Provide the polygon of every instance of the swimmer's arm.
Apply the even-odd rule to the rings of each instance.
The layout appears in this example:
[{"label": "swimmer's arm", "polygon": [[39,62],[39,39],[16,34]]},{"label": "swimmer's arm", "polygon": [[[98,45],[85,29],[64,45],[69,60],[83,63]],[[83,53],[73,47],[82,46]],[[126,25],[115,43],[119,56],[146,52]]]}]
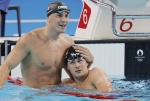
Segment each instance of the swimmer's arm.
[{"label": "swimmer's arm", "polygon": [[[65,40],[67,40],[70,45],[66,48],[66,49],[75,44],[73,39],[68,35],[65,34]],[[66,67],[63,67],[66,72],[73,81],[74,79],[71,73],[67,68],[67,65],[64,66]],[[65,60],[64,59],[64,61],[65,61]]]},{"label": "swimmer's arm", "polygon": [[64,69],[68,75],[69,75],[70,79],[74,80],[74,79],[71,73],[67,68],[67,66],[65,66]]},{"label": "swimmer's arm", "polygon": [[88,67],[89,69],[92,64],[94,60],[94,58],[92,54],[91,53],[88,48],[81,46],[77,45],[79,46],[74,46],[75,50],[75,51],[80,53],[82,57],[86,58],[85,59],[88,63]]},{"label": "swimmer's arm", "polygon": [[112,90],[112,86],[110,80],[109,80],[104,72],[98,68],[93,68],[92,75],[93,75],[92,78],[93,79],[92,82],[93,84],[99,91],[104,92],[111,92]]},{"label": "swimmer's arm", "polygon": [[9,54],[4,62],[0,67],[0,87],[2,87],[5,83],[10,72],[10,71],[18,65],[28,53],[28,51],[26,47],[26,46],[22,40],[23,39],[19,39],[17,43],[10,53]]}]

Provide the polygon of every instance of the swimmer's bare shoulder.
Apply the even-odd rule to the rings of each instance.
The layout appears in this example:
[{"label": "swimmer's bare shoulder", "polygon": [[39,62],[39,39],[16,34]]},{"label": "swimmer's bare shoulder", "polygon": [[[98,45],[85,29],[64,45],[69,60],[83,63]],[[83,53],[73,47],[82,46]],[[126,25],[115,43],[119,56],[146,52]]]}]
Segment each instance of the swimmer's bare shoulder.
[{"label": "swimmer's bare shoulder", "polygon": [[2,67],[5,68],[7,67],[10,71],[18,65],[24,58],[31,50],[30,45],[31,47],[31,43],[36,42],[34,41],[36,38],[35,36],[37,35],[34,35],[34,30],[33,32],[29,32],[29,33],[24,35],[20,38],[19,39],[14,47],[7,57],[5,61],[6,62],[4,62]]},{"label": "swimmer's bare shoulder", "polygon": [[94,84],[98,90],[102,91],[103,92],[108,92],[112,91],[112,86],[110,80],[107,76],[105,72],[101,69],[96,67],[95,67],[91,70],[90,71],[89,76],[88,76],[90,80],[90,82]]},{"label": "swimmer's bare shoulder", "polygon": [[108,79],[105,72],[101,69],[97,67],[95,67],[91,69],[88,76],[90,80],[92,80],[93,83],[96,79],[96,82],[98,78],[101,82],[101,79],[103,82],[104,79]]},{"label": "swimmer's bare shoulder", "polygon": [[74,44],[74,40],[67,34],[60,34],[60,36],[62,36],[64,40],[68,41],[72,43],[72,46]]},{"label": "swimmer's bare shoulder", "polygon": [[62,84],[68,85],[71,86],[75,86],[76,87],[77,86],[74,80],[73,80],[69,78],[66,78],[62,80]]},{"label": "swimmer's bare shoulder", "polygon": [[26,45],[27,46],[31,45],[29,46],[31,46],[37,43],[37,41],[40,41],[40,37],[39,34],[44,32],[44,30],[43,32],[44,28],[37,28],[39,29],[32,30],[32,31],[27,33],[20,38],[17,43],[21,43]]}]

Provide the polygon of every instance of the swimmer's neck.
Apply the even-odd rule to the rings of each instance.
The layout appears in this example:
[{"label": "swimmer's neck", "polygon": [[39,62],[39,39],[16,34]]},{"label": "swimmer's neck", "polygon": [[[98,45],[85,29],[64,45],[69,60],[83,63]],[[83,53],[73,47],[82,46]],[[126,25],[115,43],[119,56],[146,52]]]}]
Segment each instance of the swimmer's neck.
[{"label": "swimmer's neck", "polygon": [[43,30],[44,34],[41,36],[43,40],[44,39],[46,41],[50,40],[54,40],[54,41],[58,39],[60,35],[60,33],[55,31],[56,30],[49,29],[46,27],[44,27],[44,32]]},{"label": "swimmer's neck", "polygon": [[74,77],[76,83],[78,87],[80,87],[86,79],[87,78],[89,73],[81,77],[76,78]]}]

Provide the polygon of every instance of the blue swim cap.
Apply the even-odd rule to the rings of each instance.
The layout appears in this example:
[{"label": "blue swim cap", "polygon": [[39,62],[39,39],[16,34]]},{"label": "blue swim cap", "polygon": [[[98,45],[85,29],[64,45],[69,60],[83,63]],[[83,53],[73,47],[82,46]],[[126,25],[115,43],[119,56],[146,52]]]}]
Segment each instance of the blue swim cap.
[{"label": "blue swim cap", "polygon": [[75,59],[79,59],[84,58],[79,54],[81,53],[76,52],[73,46],[76,46],[74,45],[69,48],[68,49],[66,53],[66,55],[65,59],[66,63],[70,61],[74,61]]},{"label": "blue swim cap", "polygon": [[47,13],[47,17],[48,17],[52,14],[55,13],[61,13],[65,11],[66,12],[69,14],[70,11],[65,4],[66,3],[61,2],[57,2],[59,1],[51,3],[48,7]]}]

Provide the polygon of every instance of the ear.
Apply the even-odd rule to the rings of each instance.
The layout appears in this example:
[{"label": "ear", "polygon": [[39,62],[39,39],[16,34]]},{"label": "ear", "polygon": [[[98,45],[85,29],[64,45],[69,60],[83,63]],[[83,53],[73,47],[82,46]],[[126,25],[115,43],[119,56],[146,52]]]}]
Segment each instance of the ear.
[{"label": "ear", "polygon": [[88,68],[89,63],[85,60],[86,61],[86,65]]},{"label": "ear", "polygon": [[46,20],[46,26],[48,23],[48,16]]},{"label": "ear", "polygon": [[47,17],[46,22],[46,24],[49,24],[50,23],[50,19],[51,18]]},{"label": "ear", "polygon": [[68,65],[67,66],[67,70],[71,71],[70,70],[70,69]]},{"label": "ear", "polygon": [[89,64],[89,63],[86,62],[87,68]]}]

